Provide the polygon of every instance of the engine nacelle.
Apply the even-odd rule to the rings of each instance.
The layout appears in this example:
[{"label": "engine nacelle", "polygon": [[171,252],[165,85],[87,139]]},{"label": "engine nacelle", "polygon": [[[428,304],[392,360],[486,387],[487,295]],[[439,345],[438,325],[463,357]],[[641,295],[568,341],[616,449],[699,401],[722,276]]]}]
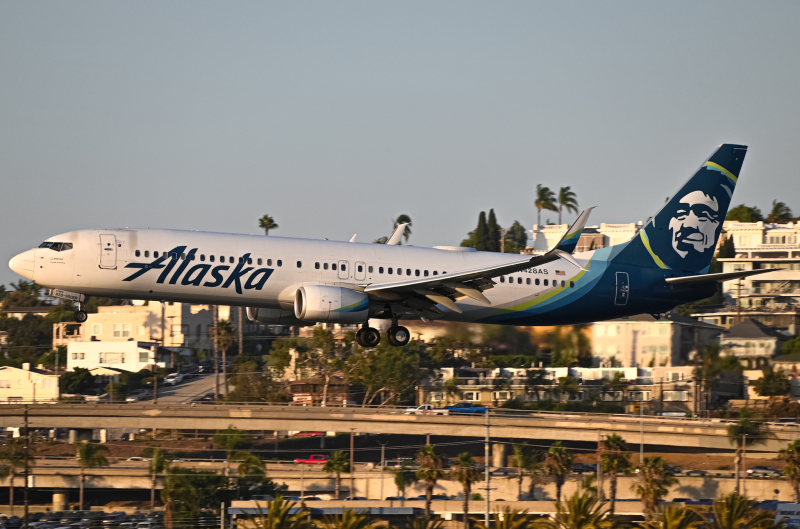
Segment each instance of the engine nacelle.
[{"label": "engine nacelle", "polygon": [[301,321],[296,319],[292,310],[252,307],[246,307],[246,313],[248,320],[255,323],[259,323],[271,325],[303,326],[309,323]]},{"label": "engine nacelle", "polygon": [[345,288],[321,285],[308,285],[299,287],[296,291],[294,309],[295,317],[301,320],[320,322],[347,323],[361,323],[368,320],[370,304],[368,297],[365,293]]}]

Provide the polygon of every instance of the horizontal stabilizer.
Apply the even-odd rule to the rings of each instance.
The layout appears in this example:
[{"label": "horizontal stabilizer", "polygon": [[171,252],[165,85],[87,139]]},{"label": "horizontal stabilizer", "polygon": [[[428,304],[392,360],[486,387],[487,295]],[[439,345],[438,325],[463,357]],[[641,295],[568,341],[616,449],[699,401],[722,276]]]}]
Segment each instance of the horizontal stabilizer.
[{"label": "horizontal stabilizer", "polygon": [[782,269],[760,269],[756,270],[739,271],[723,273],[707,274],[679,277],[666,278],[666,282],[670,284],[687,285],[706,283],[727,281],[764,273],[778,271]]}]

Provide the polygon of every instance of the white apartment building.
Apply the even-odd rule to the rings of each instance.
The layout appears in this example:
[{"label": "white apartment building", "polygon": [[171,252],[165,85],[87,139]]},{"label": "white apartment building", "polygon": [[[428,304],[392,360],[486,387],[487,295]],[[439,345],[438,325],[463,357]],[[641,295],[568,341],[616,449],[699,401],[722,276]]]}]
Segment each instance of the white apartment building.
[{"label": "white apartment building", "polygon": [[24,363],[21,368],[6,366],[0,368],[0,403],[44,403],[57,402],[59,398],[59,376],[46,374],[43,370],[31,368],[29,363]]},{"label": "white apartment building", "polygon": [[[633,238],[642,226],[642,221],[636,223],[618,224],[611,224],[603,223],[593,226],[587,226],[582,234],[575,252],[580,252],[621,244]],[[555,225],[541,225],[536,224],[531,231],[532,237],[532,244],[523,252],[533,254],[543,253],[552,249],[567,232],[569,224]]]},{"label": "white apartment building", "polygon": [[67,346],[67,370],[71,371],[78,367],[88,369],[103,367],[119,369],[131,372],[137,372],[143,369],[150,369],[155,362],[160,367],[172,367],[171,360],[173,355],[190,355],[191,351],[187,349],[173,348],[164,348],[153,342],[125,341],[89,341],[87,342],[70,342]]}]

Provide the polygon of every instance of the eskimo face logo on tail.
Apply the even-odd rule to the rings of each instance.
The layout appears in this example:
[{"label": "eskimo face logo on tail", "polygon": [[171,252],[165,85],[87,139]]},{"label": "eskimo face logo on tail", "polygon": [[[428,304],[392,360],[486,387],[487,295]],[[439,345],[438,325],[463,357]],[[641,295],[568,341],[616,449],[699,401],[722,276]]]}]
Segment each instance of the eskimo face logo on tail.
[{"label": "eskimo face logo on tail", "polygon": [[[139,269],[122,281],[133,281],[142,276],[151,270],[160,270],[159,276],[155,282],[162,284],[166,281],[170,284],[177,284],[179,280],[182,286],[214,287],[229,288],[232,284],[238,294],[242,294],[244,290],[261,290],[273,272],[272,268],[255,268],[247,266],[250,256],[249,252],[238,259],[238,264],[229,272],[231,267],[223,264],[215,265],[208,263],[199,263],[189,267],[197,253],[197,248],[192,249],[182,258],[187,247],[179,246],[148,263],[129,263],[125,268]],[[209,273],[211,277],[209,281],[203,281]],[[249,274],[243,286],[242,280]]]},{"label": "eskimo face logo on tail", "polygon": [[689,252],[703,252],[715,245],[716,233],[720,224],[719,205],[717,198],[698,190],[691,192],[680,199],[677,210],[669,223],[669,228],[671,232],[673,249],[684,259]]}]

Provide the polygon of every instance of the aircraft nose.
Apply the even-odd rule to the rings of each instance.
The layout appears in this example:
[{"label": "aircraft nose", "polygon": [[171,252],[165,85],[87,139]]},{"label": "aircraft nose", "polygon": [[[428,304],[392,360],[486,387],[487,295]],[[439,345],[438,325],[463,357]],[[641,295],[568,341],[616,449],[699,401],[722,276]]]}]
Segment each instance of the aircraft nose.
[{"label": "aircraft nose", "polygon": [[30,280],[33,280],[34,270],[34,250],[29,250],[17,255],[10,260],[9,267],[16,273]]}]

